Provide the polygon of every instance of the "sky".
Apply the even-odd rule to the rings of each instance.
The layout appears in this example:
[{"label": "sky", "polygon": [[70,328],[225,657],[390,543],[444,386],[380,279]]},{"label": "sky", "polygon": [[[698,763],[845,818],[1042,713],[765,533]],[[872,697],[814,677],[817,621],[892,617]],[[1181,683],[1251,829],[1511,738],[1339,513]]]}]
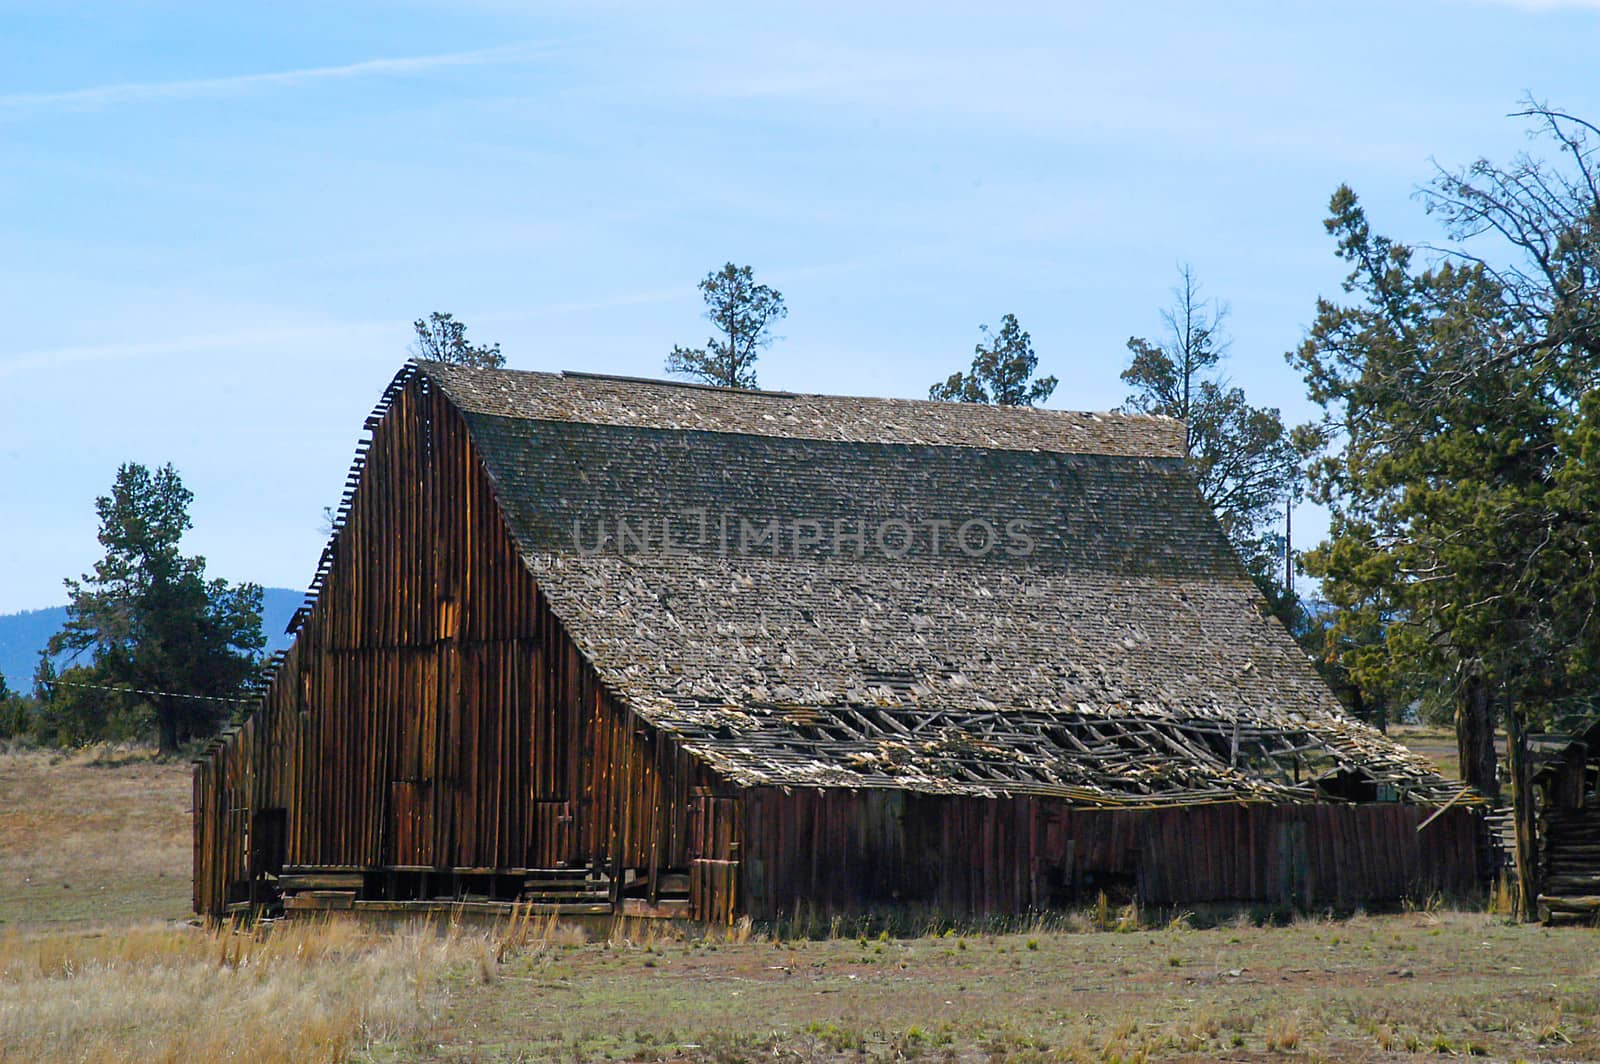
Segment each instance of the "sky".
[{"label": "sky", "polygon": [[[1182,262],[1230,309],[1230,379],[1295,423],[1313,415],[1283,354],[1300,343],[1319,296],[1338,297],[1343,271],[1322,224],[1331,192],[1348,182],[1364,200],[1376,230],[1410,241],[1442,239],[1414,192],[1435,170],[1527,149],[1526,122],[1507,116],[1525,95],[1600,120],[1600,0],[1390,0],[1384,3],[806,4],[342,4],[0,3],[0,556],[0,613],[61,604],[64,578],[85,573],[100,555],[94,505],[123,462],[174,463],[195,498],[186,550],[206,556],[212,576],[297,588],[310,581],[365,416],[407,356],[413,319],[439,309],[468,322],[471,340],[500,343],[511,368],[663,376],[666,352],[707,338],[697,280],[731,260],[783,292],[791,314],[757,367],[764,388],[914,397],[969,362],[982,325],[1015,313],[1059,387],[1048,406],[1107,410],[1124,401],[1128,337],[1155,336]],[[1326,525],[1310,507],[1295,518],[1301,544]]]}]

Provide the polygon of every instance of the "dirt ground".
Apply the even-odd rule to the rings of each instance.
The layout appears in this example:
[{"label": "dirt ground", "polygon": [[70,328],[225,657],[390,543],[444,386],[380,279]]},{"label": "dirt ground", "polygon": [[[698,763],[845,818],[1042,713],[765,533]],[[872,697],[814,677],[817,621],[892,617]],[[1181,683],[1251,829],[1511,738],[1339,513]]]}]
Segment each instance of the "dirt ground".
[{"label": "dirt ground", "polygon": [[185,918],[191,910],[191,776],[187,761],[157,761],[150,751],[94,749],[74,753],[16,752],[0,754],[0,928],[77,925],[90,921]]},{"label": "dirt ground", "polygon": [[1489,913],[1422,909],[1385,915],[1306,917],[1275,928],[1240,919],[1207,929],[1114,911],[1061,914],[1003,936],[934,928],[916,938],[888,938],[842,926],[826,939],[779,941],[749,927],[709,931],[634,921],[588,931],[540,922],[482,932],[434,924],[380,933],[336,923],[240,932],[187,925],[189,766],[133,754],[70,757],[11,753],[0,762],[0,1061],[225,1060],[274,1061],[792,1060],[1392,1060],[1465,1056],[1504,1061],[1600,1060],[1600,930],[1519,926]]},{"label": "dirt ground", "polygon": [[1290,1055],[1322,1060],[1391,1060],[1422,1053],[1532,1060],[1599,1059],[1600,959],[1594,930],[1521,928],[1481,914],[1416,912],[1391,916],[1299,921],[1291,926],[1022,933],[1010,935],[782,942],[632,941],[533,950],[510,959],[488,979],[474,971],[459,975],[423,1044],[414,1042],[406,1059],[482,1060],[695,1058],[808,1060],[840,1057],[1039,1060],[1244,1059]]}]

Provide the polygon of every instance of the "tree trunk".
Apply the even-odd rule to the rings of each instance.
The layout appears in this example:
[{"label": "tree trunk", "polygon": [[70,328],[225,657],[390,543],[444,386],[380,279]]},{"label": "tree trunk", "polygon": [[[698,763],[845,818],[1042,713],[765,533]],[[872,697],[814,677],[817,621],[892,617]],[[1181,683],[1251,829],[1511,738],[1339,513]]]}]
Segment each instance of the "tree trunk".
[{"label": "tree trunk", "polygon": [[155,704],[158,726],[158,744],[160,753],[165,755],[176,754],[180,746],[178,714],[172,705],[164,700],[158,700]]},{"label": "tree trunk", "polygon": [[1494,744],[1494,723],[1487,677],[1481,661],[1473,660],[1464,664],[1457,690],[1455,719],[1458,747],[1460,777],[1466,783],[1492,799],[1498,800],[1499,795]]},{"label": "tree trunk", "polygon": [[1381,732],[1387,734],[1387,700],[1381,696],[1376,697],[1369,701],[1363,693],[1359,685],[1351,683],[1350,687],[1352,702],[1352,711],[1357,719],[1376,728]]},{"label": "tree trunk", "polygon": [[1537,898],[1539,891],[1537,868],[1538,851],[1537,840],[1536,807],[1532,785],[1532,771],[1528,756],[1523,714],[1516,707],[1508,706],[1506,711],[1508,765],[1511,777],[1515,834],[1515,856],[1518,887],[1518,915],[1525,920],[1537,920]]}]

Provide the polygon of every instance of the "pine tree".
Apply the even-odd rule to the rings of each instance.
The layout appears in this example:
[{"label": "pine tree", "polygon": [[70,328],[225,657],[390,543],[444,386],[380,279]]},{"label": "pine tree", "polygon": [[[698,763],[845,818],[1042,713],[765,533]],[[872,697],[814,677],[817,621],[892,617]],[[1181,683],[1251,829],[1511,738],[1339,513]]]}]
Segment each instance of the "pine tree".
[{"label": "pine tree", "polygon": [[149,710],[162,752],[173,752],[185,741],[211,734],[229,716],[230,700],[248,691],[264,641],[261,625],[262,588],[249,583],[233,587],[223,580],[205,580],[205,558],[180,554],[180,540],[191,525],[188,509],[193,497],[170,464],[152,471],[131,462],[119,468],[111,493],[96,500],[104,556],[83,579],[64,581],[69,595],[68,620],[43,653],[45,664],[64,653],[91,654],[89,664],[77,663],[55,679],[51,712],[59,720],[63,706],[77,706],[88,723],[67,733],[99,739],[113,717],[127,721],[143,707]]},{"label": "pine tree", "polygon": [[788,315],[782,294],[769,286],[754,283],[752,268],[728,262],[720,269],[708,273],[698,285],[707,306],[705,316],[716,329],[703,348],[693,349],[675,346],[667,357],[666,371],[717,386],[750,389],[757,388],[755,365],[760,352],[772,344],[771,327]]},{"label": "pine tree", "polygon": [[1013,406],[1033,406],[1047,400],[1059,383],[1055,376],[1034,378],[1038,360],[1031,343],[1031,336],[1021,328],[1015,315],[1009,313],[1003,316],[1000,331],[991,334],[987,325],[980,325],[980,333],[984,339],[975,346],[973,359],[968,372],[954,374],[929,389],[929,399]]}]

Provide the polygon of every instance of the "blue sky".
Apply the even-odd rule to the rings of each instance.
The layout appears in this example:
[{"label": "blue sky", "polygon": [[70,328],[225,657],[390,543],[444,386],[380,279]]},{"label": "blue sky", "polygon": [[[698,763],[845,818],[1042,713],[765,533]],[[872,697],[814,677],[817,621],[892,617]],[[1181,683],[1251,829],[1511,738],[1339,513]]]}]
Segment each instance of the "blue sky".
[{"label": "blue sky", "polygon": [[99,554],[93,505],[121,461],[174,462],[197,497],[188,549],[207,555],[213,575],[298,588],[310,578],[322,543],[321,508],[336,501],[365,414],[406,355],[411,319],[440,308],[468,321],[474,339],[501,342],[512,367],[659,376],[668,349],[706,338],[696,280],[730,258],[783,291],[792,313],[758,368],[763,386],[796,390],[912,396],[968,362],[981,325],[1016,312],[1060,386],[1050,405],[1103,410],[1122,401],[1126,338],[1155,333],[1180,261],[1232,307],[1232,379],[1297,421],[1310,413],[1282,354],[1299,342],[1319,294],[1336,295],[1342,272],[1320,222],[1331,191],[1350,182],[1383,232],[1418,240],[1438,235],[1411,194],[1433,167],[1508,156],[1525,145],[1522,123],[1505,117],[1527,91],[1590,119],[1600,118],[1600,1],[1398,3],[1027,5],[292,4],[0,3],[0,500],[0,612],[52,605]]}]

